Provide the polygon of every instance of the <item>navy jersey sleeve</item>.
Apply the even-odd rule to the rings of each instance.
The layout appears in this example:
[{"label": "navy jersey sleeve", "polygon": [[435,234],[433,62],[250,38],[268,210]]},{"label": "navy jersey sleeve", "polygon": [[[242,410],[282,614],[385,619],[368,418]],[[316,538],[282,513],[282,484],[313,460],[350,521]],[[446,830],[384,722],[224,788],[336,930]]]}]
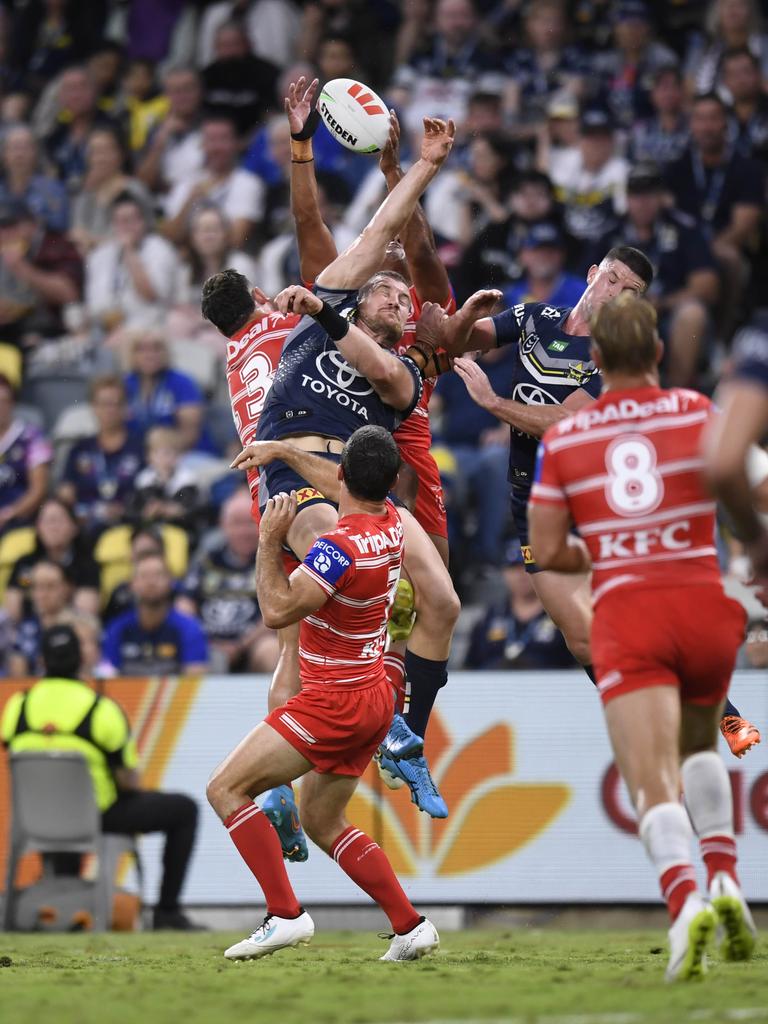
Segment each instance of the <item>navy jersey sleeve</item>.
[{"label": "navy jersey sleeve", "polygon": [[354,308],[357,306],[358,298],[358,293],[357,289],[334,289],[316,285],[313,290],[316,295],[342,314],[347,307]]},{"label": "navy jersey sleeve", "polygon": [[409,416],[419,402],[421,397],[423,386],[423,379],[415,362],[407,356],[399,356],[400,361],[406,368],[412,377],[413,383],[413,396],[409,405],[404,409],[399,411],[400,415],[403,420]]},{"label": "navy jersey sleeve", "polygon": [[519,304],[491,317],[496,333],[496,343],[499,348],[504,345],[519,344],[525,308],[523,304]]},{"label": "navy jersey sleeve", "polygon": [[751,381],[759,385],[768,391],[768,334],[768,322],[765,327],[749,326],[738,332],[734,341],[734,367],[731,379]]},{"label": "navy jersey sleeve", "polygon": [[594,372],[582,386],[583,388],[592,398],[596,399],[601,395],[603,383],[602,376],[599,372]]}]

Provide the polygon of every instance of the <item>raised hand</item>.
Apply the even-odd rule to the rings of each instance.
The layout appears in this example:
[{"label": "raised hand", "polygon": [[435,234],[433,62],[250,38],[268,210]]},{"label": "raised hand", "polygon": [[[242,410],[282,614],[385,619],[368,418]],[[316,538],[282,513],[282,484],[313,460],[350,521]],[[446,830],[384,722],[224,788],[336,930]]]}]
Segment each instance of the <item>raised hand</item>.
[{"label": "raised hand", "polygon": [[436,303],[426,301],[422,306],[420,315],[417,322],[415,336],[417,341],[428,346],[433,349],[440,347],[443,343],[442,326],[449,317],[443,307]]},{"label": "raised hand", "polygon": [[446,122],[440,119],[432,118],[424,118],[423,122],[424,128],[424,135],[421,147],[421,159],[437,166],[442,165],[448,156],[453,144],[455,132],[455,126],[453,120]]},{"label": "raised hand", "polygon": [[305,76],[300,76],[296,82],[290,83],[287,96],[284,101],[284,108],[288,118],[291,134],[299,134],[304,127],[311,111],[319,82],[316,78],[307,86]]},{"label": "raised hand", "polygon": [[463,305],[460,310],[462,317],[474,322],[491,314],[502,298],[502,292],[496,289],[483,289],[472,294]]},{"label": "raised hand", "polygon": [[245,447],[230,464],[231,469],[246,471],[260,468],[280,458],[281,442],[277,441],[256,441]]},{"label": "raised hand", "polygon": [[302,286],[292,285],[280,292],[273,301],[276,309],[284,314],[312,315],[322,309],[322,300],[316,295]]},{"label": "raised hand", "polygon": [[380,154],[379,163],[380,170],[385,176],[390,173],[400,170],[400,127],[396,112],[390,109],[390,122],[388,139]]}]

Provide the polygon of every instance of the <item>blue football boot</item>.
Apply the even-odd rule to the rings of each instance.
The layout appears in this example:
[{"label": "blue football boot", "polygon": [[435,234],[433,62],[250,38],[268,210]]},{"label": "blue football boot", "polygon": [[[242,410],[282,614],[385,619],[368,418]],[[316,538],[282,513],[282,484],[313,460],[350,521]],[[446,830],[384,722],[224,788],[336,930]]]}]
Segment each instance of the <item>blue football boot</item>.
[{"label": "blue football boot", "polygon": [[381,773],[385,771],[391,776],[403,780],[409,787],[412,801],[419,809],[434,818],[447,818],[448,808],[432,779],[426,760],[423,756],[396,761],[389,756],[381,747],[377,759]]},{"label": "blue football boot", "polygon": [[309,854],[306,837],[301,825],[292,787],[284,784],[269,791],[264,796],[260,805],[263,812],[271,822],[277,833],[282,846],[284,859],[295,862],[307,861]]},{"label": "blue football boot", "polygon": [[396,712],[394,716],[388,732],[381,745],[384,752],[390,757],[396,760],[420,756],[423,751],[423,739],[412,731],[401,714]]}]

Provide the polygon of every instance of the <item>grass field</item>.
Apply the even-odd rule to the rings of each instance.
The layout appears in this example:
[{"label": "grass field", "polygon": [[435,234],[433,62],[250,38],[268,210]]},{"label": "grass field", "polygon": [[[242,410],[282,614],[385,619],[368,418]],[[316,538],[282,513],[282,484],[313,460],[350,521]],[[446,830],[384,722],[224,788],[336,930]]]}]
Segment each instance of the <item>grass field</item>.
[{"label": "grass field", "polygon": [[518,1024],[672,1024],[690,1021],[768,1021],[768,954],[760,949],[750,964],[714,963],[703,982],[668,986],[662,981],[666,958],[659,931],[521,931],[477,931],[444,933],[439,955],[410,964],[377,963],[387,943],[369,934],[335,932],[318,935],[311,947],[287,951],[258,962],[231,964],[222,959],[222,950],[240,934],[205,933],[182,937],[170,933],[97,936],[67,935],[0,935],[0,1019],[9,1024],[52,1022],[62,1024],[159,1024],[163,1022],[274,1022],[278,1024],[384,1024],[462,1021],[511,1021]]}]

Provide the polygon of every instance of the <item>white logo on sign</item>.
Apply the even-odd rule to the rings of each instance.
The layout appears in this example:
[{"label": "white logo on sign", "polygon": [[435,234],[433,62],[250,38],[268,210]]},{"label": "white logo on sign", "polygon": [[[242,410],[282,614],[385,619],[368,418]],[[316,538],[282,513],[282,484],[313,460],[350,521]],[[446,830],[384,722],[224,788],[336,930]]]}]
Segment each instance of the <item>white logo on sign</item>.
[{"label": "white logo on sign", "polygon": [[532,405],[557,404],[557,401],[550,393],[539,387],[528,383],[518,383],[515,388],[512,396],[513,400],[519,401],[528,405]]},{"label": "white logo on sign", "polygon": [[318,554],[314,561],[315,568],[325,575],[331,567],[331,561],[325,554]]},{"label": "white logo on sign", "polygon": [[364,396],[373,393],[373,389],[365,377],[345,361],[341,353],[335,350],[321,352],[316,359],[316,366],[322,377],[331,384],[350,394],[357,396]]}]

